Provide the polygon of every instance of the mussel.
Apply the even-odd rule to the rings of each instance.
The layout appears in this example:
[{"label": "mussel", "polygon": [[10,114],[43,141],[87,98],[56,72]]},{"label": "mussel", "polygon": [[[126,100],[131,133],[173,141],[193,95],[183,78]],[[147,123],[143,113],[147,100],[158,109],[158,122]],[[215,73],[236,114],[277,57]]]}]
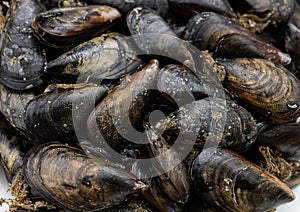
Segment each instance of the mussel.
[{"label": "mussel", "polygon": [[133,45],[132,40],[121,34],[112,32],[113,33],[103,34],[99,37],[94,38],[77,46],[76,47],[48,63],[46,71],[47,75],[53,78],[66,82],[71,82],[76,83],[76,81],[81,82],[87,82],[89,79],[96,83],[100,84],[103,79],[110,80],[117,80],[129,73],[135,72],[139,66],[144,63],[138,57]]},{"label": "mussel", "polygon": [[239,58],[235,59],[218,59],[217,62],[225,68],[227,75],[224,81],[224,86],[237,94],[239,98],[246,102],[258,111],[265,115],[267,117],[277,121],[286,122],[295,121],[299,117],[300,111],[300,81],[290,72],[287,69],[280,65],[264,59],[246,58]]},{"label": "mussel", "polygon": [[258,155],[258,160],[256,163],[262,167],[262,168],[270,173],[275,176],[290,187],[292,188],[299,184],[300,182],[300,162],[296,160],[291,160],[276,148],[271,148],[268,146],[259,146],[258,149],[259,154]]},{"label": "mussel", "polygon": [[[174,62],[183,64],[193,71],[197,76],[208,82],[216,80],[222,80],[224,75],[220,69],[215,69],[213,60],[209,54],[205,52],[201,52],[194,46],[189,44],[188,42],[177,37],[175,33],[166,21],[152,10],[147,8],[137,7],[128,13],[127,18],[127,25],[135,42],[140,50],[141,54],[151,55],[163,61],[167,58]],[[168,65],[171,62],[167,62]]]},{"label": "mussel", "polygon": [[290,187],[294,187],[300,183],[300,158],[299,143],[300,127],[299,123],[283,123],[279,124],[274,124],[269,126],[261,132],[258,136],[256,143],[256,148],[251,152],[259,152],[259,160],[254,161],[266,170],[276,176],[284,182]]},{"label": "mussel", "polygon": [[215,98],[205,98],[200,100],[194,101],[181,107],[176,111],[172,113],[164,119],[160,121],[156,124],[155,129],[163,135],[170,144],[177,144],[177,151],[183,156],[188,156],[185,160],[188,162],[192,159],[206,146],[219,146],[232,149],[238,152],[244,152],[252,145],[253,145],[256,138],[256,124],[251,114],[247,110],[231,101]]},{"label": "mussel", "polygon": [[50,84],[45,92],[38,96],[28,103],[25,109],[25,121],[26,127],[29,132],[33,142],[37,143],[53,141],[66,141],[75,140],[78,136],[85,137],[86,129],[86,122],[89,115],[96,105],[104,98],[107,93],[107,89],[103,86],[99,86],[92,84]]},{"label": "mussel", "polygon": [[149,126],[146,130],[147,137],[149,142],[149,150],[154,158],[154,168],[156,165],[156,169],[158,169],[158,175],[156,178],[157,181],[167,197],[176,202],[182,204],[187,202],[189,197],[190,191],[189,180],[186,168],[182,158],[180,156],[175,149],[171,147],[163,137],[157,135],[155,131]]},{"label": "mussel", "polygon": [[182,63],[189,62],[187,61],[193,62],[193,56],[191,52],[187,46],[187,42],[180,39],[177,36],[165,20],[154,11],[148,8],[136,7],[128,13],[127,18],[127,25],[133,37],[135,42],[140,50],[143,54],[159,56],[167,57]]},{"label": "mussel", "polygon": [[293,24],[298,28],[300,28],[300,2],[297,0],[295,0],[295,8],[288,22],[288,23],[292,23]]},{"label": "mussel", "polygon": [[73,7],[55,8],[44,12],[37,15],[36,16],[32,24],[32,28],[34,29],[36,37],[44,44],[51,47],[60,48],[64,48],[76,45],[99,35],[105,31],[117,22],[121,18],[121,14],[115,9],[111,7],[102,5],[97,6],[95,5],[93,6],[77,7]]},{"label": "mussel", "polygon": [[257,138],[257,145],[262,146],[267,146],[272,148],[284,155],[285,157],[289,159],[300,160],[300,124],[298,123],[283,123],[285,124],[280,124],[272,125],[259,134]]},{"label": "mussel", "polygon": [[300,61],[299,63],[300,55],[300,47],[299,43],[300,37],[300,7],[299,2],[295,1],[295,9],[292,15],[284,29],[285,34],[284,41],[284,47],[287,53],[290,54],[291,58],[292,58],[292,62],[289,69],[299,80],[300,78]]},{"label": "mussel", "polygon": [[[176,168],[168,173],[164,173],[165,170],[159,169],[159,164],[154,162],[159,162],[154,160],[148,160],[145,162],[142,160],[136,160],[132,167],[131,172],[149,186],[148,190],[144,191],[143,195],[148,202],[155,208],[159,211],[171,211],[178,212],[183,210],[183,206],[182,201],[178,202],[170,197],[175,194],[175,195],[180,193],[173,189],[178,186],[177,182],[169,179],[164,178],[162,175],[166,176],[166,174],[170,176],[172,172],[176,174]],[[189,178],[185,178],[187,173],[184,173],[182,181],[184,181]],[[171,164],[169,158],[167,163]],[[180,172],[176,175],[180,177]],[[165,190],[166,187],[169,187],[170,189]],[[186,194],[183,196],[188,197]],[[178,188],[180,189],[180,183]],[[186,191],[185,189],[180,191]],[[182,170],[180,168],[179,172]]]},{"label": "mussel", "polygon": [[233,0],[229,0],[231,4],[235,11],[242,13],[241,16],[242,18],[247,19],[253,22],[254,22],[253,24],[257,24],[255,22],[260,23],[261,22],[266,23],[265,27],[266,26],[270,23],[275,22],[285,22],[289,19],[293,12],[295,7],[295,0],[266,0],[262,1],[256,0],[242,0],[237,3],[237,2]]},{"label": "mussel", "polygon": [[183,211],[183,205],[176,202],[171,199],[165,194],[156,178],[152,179],[148,190],[145,192],[143,194],[146,200],[157,209],[162,212],[167,211],[179,212]]},{"label": "mussel", "polygon": [[159,71],[159,64],[157,60],[152,60],[138,72],[128,76],[112,91],[100,102],[90,115],[88,119],[88,132],[90,138],[96,146],[99,146],[104,149],[103,142],[107,142],[113,149],[120,153],[124,153],[124,150],[134,150],[132,157],[139,157],[142,153],[144,148],[145,150],[146,136],[143,132],[143,122],[154,95],[157,91],[155,87],[156,78]]},{"label": "mussel", "polygon": [[38,41],[33,36],[31,27],[31,23],[37,14],[45,10],[44,6],[37,0],[11,0],[11,3],[9,13],[9,17],[1,34],[0,45],[0,82],[11,89],[20,90],[26,90],[37,86],[43,83],[42,74],[43,76],[46,63],[46,59],[44,46],[39,45]]},{"label": "mussel", "polygon": [[261,34],[261,33],[265,34],[265,32],[272,28],[276,28],[276,39],[282,42],[282,37],[280,36],[281,32],[281,27],[284,31],[286,24],[290,19],[295,10],[295,4],[296,0],[268,0],[264,1],[242,0],[238,2],[230,0],[232,6],[237,14],[239,23],[246,28],[256,33]]},{"label": "mussel", "polygon": [[185,32],[184,38],[192,41],[195,46],[202,50],[208,50],[214,53],[218,57],[240,58],[241,57],[255,57],[268,59],[285,65],[291,63],[291,58],[286,54],[285,54],[278,49],[265,42],[252,32],[243,27],[233,20],[219,14],[211,12],[203,12],[192,17],[187,24]]},{"label": "mussel", "polygon": [[57,143],[47,143],[35,147],[25,156],[23,169],[23,173],[26,181],[30,187],[32,192],[61,207],[68,210],[79,211],[95,211],[113,206],[118,204],[125,200],[130,194],[138,193],[147,188],[145,184],[135,178],[136,177],[125,170],[108,164],[100,159],[96,161],[85,155],[80,149],[66,145]]},{"label": "mussel", "polygon": [[[133,34],[137,34],[154,33],[167,34],[175,36],[175,34],[172,30],[171,28],[163,18],[154,11],[148,8],[140,7],[136,7],[128,13],[127,18],[127,25],[132,35]],[[149,47],[151,47],[150,44]]]},{"label": "mussel", "polygon": [[239,155],[230,150],[215,148],[207,148],[198,155],[193,162],[190,173],[192,182],[195,189],[196,193],[202,197],[212,205],[220,208],[226,211],[239,211],[243,212],[258,211],[266,211],[272,209],[281,204],[289,202],[295,198],[293,193],[288,186],[272,175],[264,171],[259,167],[253,163],[248,161]]},{"label": "mussel", "polygon": [[292,166],[292,174],[290,178],[286,181],[286,183],[290,188],[294,188],[300,184],[300,165],[299,161],[292,161],[290,162]]}]

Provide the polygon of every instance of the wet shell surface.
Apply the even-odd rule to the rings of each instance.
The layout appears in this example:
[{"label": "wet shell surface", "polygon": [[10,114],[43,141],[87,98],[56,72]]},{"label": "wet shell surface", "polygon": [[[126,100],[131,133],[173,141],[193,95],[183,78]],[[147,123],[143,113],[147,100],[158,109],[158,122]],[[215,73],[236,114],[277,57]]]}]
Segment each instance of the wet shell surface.
[{"label": "wet shell surface", "polygon": [[127,15],[127,26],[133,37],[135,42],[140,50],[141,54],[147,54],[168,57],[183,63],[188,61],[192,61],[193,55],[187,47],[186,41],[179,39],[166,21],[154,11],[150,9],[141,7],[137,7],[130,11]]},{"label": "wet shell surface", "polygon": [[300,138],[300,124],[298,123],[288,123],[284,124],[278,124],[270,127],[259,134],[256,141],[257,145],[266,146],[268,146],[274,149],[278,152],[282,154],[286,157],[290,159],[299,160],[300,158],[300,151],[299,147],[300,147],[299,141],[300,142],[299,136]]},{"label": "wet shell surface", "polygon": [[146,130],[147,137],[150,144],[148,145],[149,151],[155,159],[154,167],[161,172],[156,178],[157,182],[160,184],[161,188],[165,193],[167,197],[176,202],[180,204],[183,204],[187,202],[190,195],[190,188],[188,174],[184,163],[182,159],[176,150],[172,149],[165,139],[156,135],[153,129],[150,128]]},{"label": "wet shell surface", "polygon": [[87,156],[79,149],[62,144],[54,143],[48,143],[36,147],[29,152],[25,158],[23,169],[23,173],[26,180],[33,192],[41,196],[65,209],[76,211],[95,211],[113,206],[122,202],[131,194],[136,193],[146,188],[146,185],[140,181],[136,180],[136,177],[122,169],[107,164],[107,162],[99,160],[95,161]]},{"label": "wet shell surface", "polygon": [[239,57],[255,57],[269,59],[285,65],[291,62],[289,55],[285,54],[275,47],[268,44],[261,39],[255,34],[240,25],[235,21],[224,16],[211,12],[203,12],[192,17],[187,24],[185,32],[184,39],[191,40],[195,46],[202,50],[208,50],[214,53],[218,57],[227,57],[232,58]]},{"label": "wet shell surface", "polygon": [[100,84],[103,79],[113,80],[111,79],[118,79],[130,73],[135,72],[137,68],[143,63],[138,57],[133,45],[132,40],[121,34],[112,32],[113,33],[104,34],[81,44],[50,62],[47,66],[46,72],[49,76],[60,79],[66,82],[85,82],[89,79],[94,82]]},{"label": "wet shell surface", "polygon": [[282,122],[289,122],[294,121],[300,116],[300,81],[290,72],[287,69],[280,65],[267,60],[259,59],[253,59],[242,58],[238,59],[222,59],[218,60],[218,64],[223,65],[227,73],[226,79],[224,81],[224,86],[237,94],[239,98],[240,98],[267,117]]},{"label": "wet shell surface", "polygon": [[121,17],[121,14],[115,9],[111,7],[107,6],[97,6],[93,6],[77,7],[73,7],[55,8],[39,14],[36,16],[32,24],[32,28],[33,28],[38,39],[44,44],[53,47],[61,48],[65,47],[74,46],[79,43],[86,41],[93,37],[99,35],[116,23]]},{"label": "wet shell surface", "polygon": [[182,145],[181,149],[176,150],[185,152],[190,145],[194,146],[194,152],[188,157],[193,158],[195,153],[200,152],[205,145],[220,146],[224,148],[229,148],[239,152],[246,151],[250,146],[254,144],[256,137],[257,130],[255,121],[250,113],[242,107],[237,105],[233,102],[215,98],[204,98],[185,105],[181,107],[176,111],[170,114],[167,118],[160,121],[156,124],[155,129],[159,132],[163,132],[163,136],[167,138],[169,143],[180,142]]},{"label": "wet shell surface", "polygon": [[[86,121],[90,113],[99,102],[104,98],[107,93],[107,89],[103,86],[99,86],[92,84],[78,84],[74,85],[70,84],[51,84],[42,95],[36,96],[33,100],[29,102],[25,109],[26,114],[25,121],[26,127],[32,138],[32,142],[38,143],[54,141],[67,141],[74,140],[80,136],[84,137],[84,133],[86,132]],[[75,132],[77,129],[77,135]]]},{"label": "wet shell surface", "polygon": [[291,201],[295,198],[293,193],[287,185],[283,183],[277,178],[261,170],[262,169],[233,152],[229,150],[214,148],[209,148],[204,150],[197,156],[193,162],[191,170],[191,178],[196,192],[210,203],[226,211],[239,211],[244,212],[249,211],[266,211],[274,208],[278,205]]},{"label": "wet shell surface", "polygon": [[145,117],[147,109],[152,101],[153,95],[152,91],[156,91],[155,87],[156,85],[156,78],[159,71],[159,64],[157,60],[153,60],[139,71],[132,75],[126,77],[118,87],[117,87],[102,100],[92,112],[89,117],[87,122],[88,124],[88,132],[90,139],[101,146],[105,151],[105,149],[101,142],[105,142],[119,153],[125,153],[124,150],[134,150],[133,157],[138,157],[142,154],[141,150],[146,148],[146,136],[143,132],[143,121]]},{"label": "wet shell surface", "polygon": [[44,73],[46,62],[45,50],[43,46],[39,45],[38,41],[34,38],[31,27],[31,23],[36,15],[45,9],[43,5],[37,0],[12,0],[9,13],[10,15],[1,34],[0,43],[0,82],[10,88],[17,90],[26,90],[37,86],[43,83],[42,76]]},{"label": "wet shell surface", "polygon": [[21,133],[25,135],[28,133],[25,122],[25,109],[27,105],[31,100],[35,98],[35,94],[36,93],[32,92],[21,93],[14,90],[10,89],[5,86],[1,84],[0,87],[0,111],[7,121],[17,130]]},{"label": "wet shell surface", "polygon": [[292,0],[263,0],[265,1],[257,0],[242,0],[237,3],[233,0],[228,0],[233,4],[231,4],[234,9],[242,13],[255,15],[259,18],[263,19],[266,21],[275,21],[279,22],[288,20],[292,14],[294,10],[296,1]]},{"label": "wet shell surface", "polygon": [[22,169],[24,155],[29,148],[30,146],[26,140],[16,132],[14,128],[11,126],[9,124],[1,114],[0,116],[0,157],[1,163],[5,171],[6,176],[9,182],[12,182],[13,178],[14,178],[18,171]]}]

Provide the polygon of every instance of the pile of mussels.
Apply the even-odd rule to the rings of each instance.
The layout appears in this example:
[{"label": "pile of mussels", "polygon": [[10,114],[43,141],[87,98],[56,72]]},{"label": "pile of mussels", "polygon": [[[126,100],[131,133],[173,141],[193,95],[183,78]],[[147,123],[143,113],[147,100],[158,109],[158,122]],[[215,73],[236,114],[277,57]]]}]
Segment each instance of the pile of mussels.
[{"label": "pile of mussels", "polygon": [[300,1],[292,0],[151,0],[9,0],[0,3],[0,157],[15,199],[9,201],[12,211],[100,211],[241,211],[245,212],[274,210],[277,206],[294,200],[293,187],[300,183],[300,122]]}]

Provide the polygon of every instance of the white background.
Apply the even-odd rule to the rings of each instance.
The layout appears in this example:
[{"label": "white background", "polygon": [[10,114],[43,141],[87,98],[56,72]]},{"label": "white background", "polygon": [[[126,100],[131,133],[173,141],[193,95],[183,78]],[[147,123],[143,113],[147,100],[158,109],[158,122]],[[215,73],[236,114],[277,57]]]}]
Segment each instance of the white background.
[{"label": "white background", "polygon": [[[292,202],[282,206],[278,208],[277,212],[299,212],[300,210],[300,186],[299,186],[294,189],[296,196],[296,200]],[[7,192],[6,192],[8,189],[8,185],[5,177],[3,171],[2,167],[0,165],[0,198],[2,197],[7,198],[12,196]],[[7,204],[3,206],[0,206],[0,212],[4,212],[4,211],[8,210]]]},{"label": "white background", "polygon": [[[7,192],[8,188],[8,186],[3,170],[1,164],[0,166],[0,198],[6,198],[11,197],[10,193]],[[8,209],[7,205],[3,205],[2,208],[0,205],[0,212],[4,212],[5,210],[9,210]]]}]

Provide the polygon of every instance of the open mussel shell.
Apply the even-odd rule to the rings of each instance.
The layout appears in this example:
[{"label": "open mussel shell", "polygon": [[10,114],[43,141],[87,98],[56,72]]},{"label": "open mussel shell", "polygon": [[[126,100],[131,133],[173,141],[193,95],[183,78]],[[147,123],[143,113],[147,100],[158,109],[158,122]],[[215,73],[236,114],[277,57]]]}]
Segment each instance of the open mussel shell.
[{"label": "open mussel shell", "polygon": [[100,159],[95,161],[87,156],[79,149],[67,145],[56,143],[47,143],[33,148],[26,156],[24,160],[23,172],[25,179],[29,186],[32,193],[35,193],[49,201],[65,209],[75,211],[96,211],[116,205],[125,200],[129,195],[140,192],[148,187],[143,183],[135,178],[136,177],[125,170],[108,164]]},{"label": "open mussel shell", "polygon": [[38,0],[26,0],[22,1],[16,0],[12,0],[9,11],[9,17],[1,34],[0,45],[0,82],[11,89],[20,90],[26,90],[37,86],[43,83],[43,79],[41,77],[43,76],[46,63],[46,59],[44,47],[40,45],[33,35],[31,27],[31,23],[36,15],[45,9]]},{"label": "open mussel shell", "polygon": [[291,189],[277,178],[264,171],[259,167],[233,152],[229,150],[214,148],[207,148],[198,155],[193,162],[191,169],[191,176],[193,187],[197,193],[211,204],[215,206],[220,207],[226,211],[239,211],[243,212],[258,211],[266,211],[274,208],[280,205],[294,200],[294,195]]},{"label": "open mussel shell", "polygon": [[59,80],[76,83],[76,80],[83,82],[89,79],[94,82],[100,84],[102,80],[117,80],[129,73],[135,72],[142,62],[138,57],[134,45],[131,40],[124,35],[113,32],[112,33],[104,34],[83,43],[75,47],[69,51],[48,63],[46,71],[47,75]]},{"label": "open mussel shell", "polygon": [[102,33],[109,28],[119,20],[121,16],[117,9],[108,6],[98,5],[99,6],[93,5],[91,6],[75,7],[55,8],[39,14],[36,16],[32,24],[32,28],[33,28],[37,37],[42,43],[51,47],[63,48],[75,45],[88,40]]},{"label": "open mussel shell", "polygon": [[287,69],[280,65],[267,60],[251,58],[252,59],[244,58],[238,58],[234,59],[220,59],[216,61],[225,68],[227,75],[224,81],[224,86],[228,89],[236,93],[240,99],[241,99],[258,111],[267,117],[274,120],[282,122],[289,122],[297,120],[300,114],[300,81],[290,72]]},{"label": "open mussel shell", "polygon": [[190,40],[201,50],[208,50],[215,53],[216,57],[227,57],[231,58],[250,57],[248,58],[255,57],[268,59],[285,65],[291,63],[291,58],[276,48],[265,42],[255,34],[238,24],[233,20],[219,14],[211,12],[202,12],[191,18],[187,24],[184,37],[185,39]]}]

